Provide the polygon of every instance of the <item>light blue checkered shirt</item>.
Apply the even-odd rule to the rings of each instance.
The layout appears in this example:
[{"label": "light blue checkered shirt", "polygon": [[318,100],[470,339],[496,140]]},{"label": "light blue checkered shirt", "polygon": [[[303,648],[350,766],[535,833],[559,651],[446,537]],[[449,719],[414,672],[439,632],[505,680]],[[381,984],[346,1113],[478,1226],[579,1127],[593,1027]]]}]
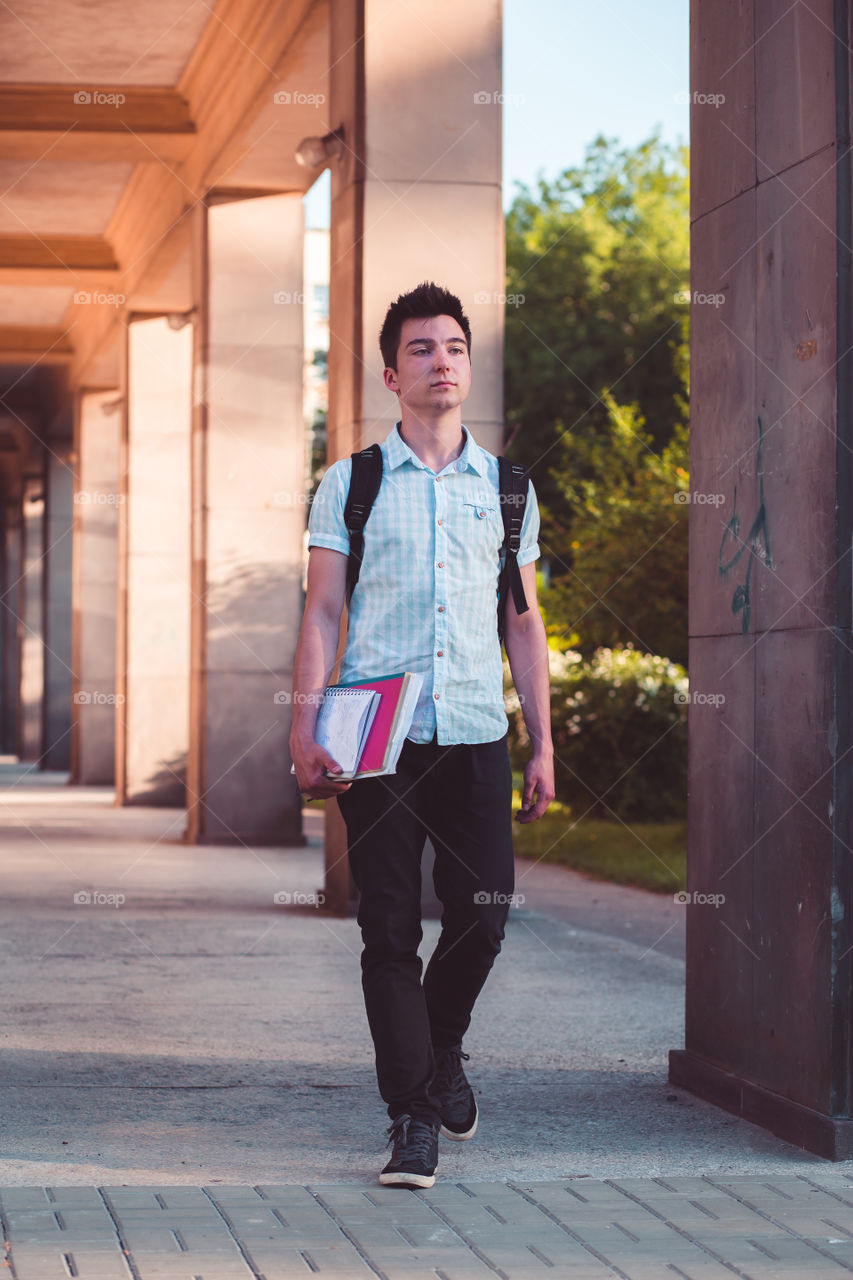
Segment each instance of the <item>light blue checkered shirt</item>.
[{"label": "light blue checkered shirt", "polygon": [[[465,427],[463,452],[437,474],[422,462],[400,436],[398,423],[381,444],[384,478],[364,531],[364,559],[350,608],[348,637],[339,675],[340,682],[364,680],[405,670],[422,673],[424,682],[408,737],[415,742],[430,742],[436,732],[439,745],[486,742],[502,738],[508,727],[503,691],[503,666],[496,619],[496,593],[504,532],[499,497],[498,458],[478,446]],[[351,457],[334,462],[324,475],[312,505],[309,520],[309,547],[321,546],[349,554],[349,537],[343,516],[352,470]],[[531,482],[522,528],[518,564],[522,566],[538,558],[539,510]]]}]

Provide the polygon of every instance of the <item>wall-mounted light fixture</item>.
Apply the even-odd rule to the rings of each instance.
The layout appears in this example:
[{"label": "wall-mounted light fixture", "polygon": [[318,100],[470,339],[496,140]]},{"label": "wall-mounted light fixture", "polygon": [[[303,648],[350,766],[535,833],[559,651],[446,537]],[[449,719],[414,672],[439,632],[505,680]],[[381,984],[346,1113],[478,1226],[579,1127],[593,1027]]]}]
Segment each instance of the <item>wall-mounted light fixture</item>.
[{"label": "wall-mounted light fixture", "polygon": [[297,163],[306,168],[315,169],[326,167],[332,159],[340,157],[344,150],[344,130],[342,126],[321,137],[311,136],[302,140],[294,153]]},{"label": "wall-mounted light fixture", "polygon": [[171,330],[178,331],[182,329],[193,320],[196,313],[197,308],[194,307],[185,312],[175,312],[167,313],[166,317],[168,326]]}]

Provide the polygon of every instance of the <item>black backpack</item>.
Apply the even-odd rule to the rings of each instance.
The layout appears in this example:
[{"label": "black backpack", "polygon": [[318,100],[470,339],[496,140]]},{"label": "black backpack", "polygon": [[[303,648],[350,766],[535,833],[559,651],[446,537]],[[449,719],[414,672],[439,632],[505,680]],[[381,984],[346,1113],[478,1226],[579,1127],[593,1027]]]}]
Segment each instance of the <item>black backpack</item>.
[{"label": "black backpack", "polygon": [[[504,529],[504,561],[498,578],[497,595],[497,624],[499,640],[504,641],[506,597],[511,589],[518,615],[528,610],[517,559],[529,485],[529,472],[522,466],[501,455],[498,459],[500,500]],[[380,445],[377,443],[352,454],[352,474],[344,515],[345,522],[350,538],[350,549],[347,567],[346,601],[348,608],[359,575],[364,553],[364,528],[381,485],[383,469]]]}]

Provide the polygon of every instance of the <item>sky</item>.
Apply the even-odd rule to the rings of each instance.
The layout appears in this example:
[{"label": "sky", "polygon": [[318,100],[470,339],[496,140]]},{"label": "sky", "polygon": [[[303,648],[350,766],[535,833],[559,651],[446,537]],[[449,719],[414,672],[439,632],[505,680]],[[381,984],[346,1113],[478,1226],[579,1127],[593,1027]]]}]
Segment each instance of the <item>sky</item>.
[{"label": "sky", "polygon": [[[551,0],[504,0],[503,130],[504,204],[508,208],[519,183],[534,183],[540,173],[548,179],[581,162],[586,147],[600,132],[629,146],[643,141],[659,126],[665,142],[688,142],[688,106],[689,0]],[[307,226],[328,226],[329,175],[327,170],[306,198]]]},{"label": "sky", "polygon": [[689,0],[538,0],[504,0],[504,204],[510,206],[517,181],[533,183],[541,170],[548,179],[581,161],[587,145],[599,132],[632,146],[646,139],[658,124],[666,142],[688,142]]}]

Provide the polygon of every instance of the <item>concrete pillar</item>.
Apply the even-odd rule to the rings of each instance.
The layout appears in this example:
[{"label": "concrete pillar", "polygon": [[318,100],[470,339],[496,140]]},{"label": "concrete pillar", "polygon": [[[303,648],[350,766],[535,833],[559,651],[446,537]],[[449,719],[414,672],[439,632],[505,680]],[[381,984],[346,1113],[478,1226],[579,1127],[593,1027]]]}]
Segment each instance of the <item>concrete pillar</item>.
[{"label": "concrete pillar", "polygon": [[22,506],[22,551],[18,623],[20,646],[20,677],[18,701],[18,739],[17,754],[22,761],[35,762],[40,760],[43,748],[44,644],[44,515],[45,503],[43,474],[25,476],[23,483]]},{"label": "concrete pillar", "polygon": [[503,434],[502,357],[505,273],[501,170],[501,0],[474,0],[462,6],[443,0],[431,5],[428,23],[411,7],[394,0],[331,0],[330,124],[344,129],[345,146],[341,158],[332,162],[331,224],[329,457],[332,461],[385,436],[398,417],[397,400],[384,387],[377,337],[387,305],[399,294],[430,278],[460,295],[472,324],[473,383],[463,419],[481,446],[499,453]]},{"label": "concrete pillar", "polygon": [[187,841],[195,843],[302,844],[299,790],[289,772],[290,690],[301,607],[302,539],[305,526],[302,313],[303,207],[297,194],[213,203],[198,211],[196,273],[201,312],[196,345],[197,399],[194,418],[192,684]]},{"label": "concrete pillar", "polygon": [[52,430],[45,454],[44,584],[44,657],[43,742],[42,768],[66,771],[70,768],[71,704],[72,690],[71,608],[73,489],[73,475],[71,425],[69,421],[67,436]]},{"label": "concrete pillar", "polygon": [[111,786],[115,780],[116,660],[116,633],[119,505],[119,452],[121,436],[121,403],[117,389],[80,391],[76,400],[73,563],[72,574],[73,621],[72,626],[73,680],[71,754],[72,783]]},{"label": "concrete pillar", "polygon": [[190,499],[190,434],[193,325],[173,329],[165,318],[131,317],[127,330],[125,383],[127,390],[123,428],[119,528],[119,586],[116,688],[116,802],[182,807],[185,801],[189,695]]},{"label": "concrete pillar", "polygon": [[19,738],[20,636],[19,615],[21,594],[22,550],[22,505],[19,495],[17,502],[12,496],[4,508],[2,608],[0,619],[2,627],[2,684],[0,688],[0,728],[2,732],[0,753],[13,755],[17,754]]},{"label": "concrete pillar", "polygon": [[[384,437],[398,418],[398,401],[384,388],[377,336],[388,304],[399,294],[430,278],[457,293],[471,319],[473,380],[463,419],[480,445],[500,453],[503,429],[502,368],[504,265],[504,222],[501,197],[501,0],[474,0],[462,6],[443,0],[431,5],[427,24],[413,7],[390,0],[331,0],[330,125],[343,128],[345,145],[341,158],[332,161],[328,456],[331,462]],[[326,829],[326,901],[332,910],[351,912],[354,894],[345,853],[343,822],[331,820]],[[426,887],[430,880],[428,856],[424,863]]]},{"label": "concrete pillar", "polygon": [[853,1158],[851,1010],[853,1006],[853,734],[851,730],[851,575],[853,422],[851,418],[851,212],[848,6],[820,0],[808,7],[777,0],[724,0],[714,5],[692,3],[692,269],[690,705],[686,1046],[671,1055],[671,1080],[799,1145],[831,1159]]}]

